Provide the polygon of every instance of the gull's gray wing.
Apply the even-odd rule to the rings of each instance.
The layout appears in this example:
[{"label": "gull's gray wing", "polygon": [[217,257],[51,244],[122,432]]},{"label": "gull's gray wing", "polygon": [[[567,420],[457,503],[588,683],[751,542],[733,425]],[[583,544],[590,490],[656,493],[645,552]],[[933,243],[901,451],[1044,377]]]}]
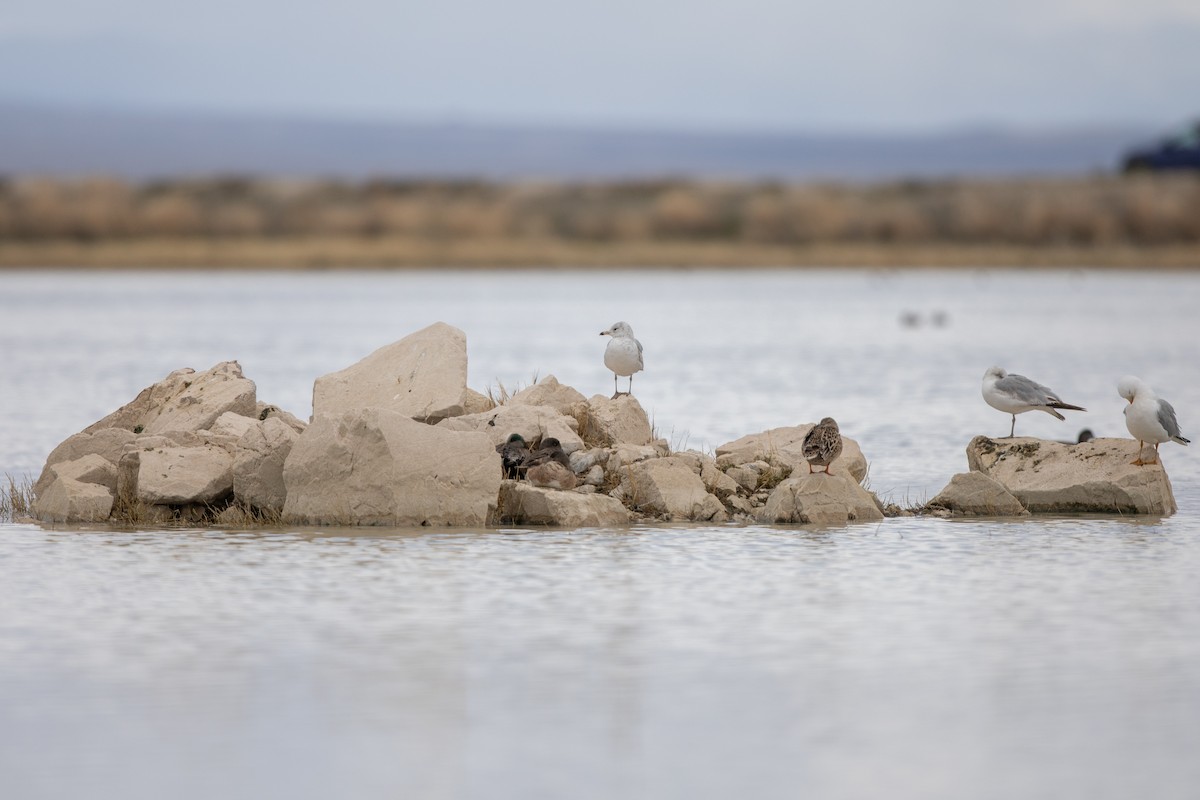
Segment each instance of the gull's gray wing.
[{"label": "gull's gray wing", "polygon": [[1056,393],[1047,387],[1036,382],[1024,376],[1016,374],[1010,374],[997,381],[995,385],[997,389],[1024,404],[1035,406],[1043,406],[1053,402],[1061,402]]},{"label": "gull's gray wing", "polygon": [[644,370],[643,353],[643,348],[641,342],[635,338],[634,340],[637,346],[639,357],[639,368]]},{"label": "gull's gray wing", "polygon": [[1167,432],[1168,436],[1172,438],[1181,437],[1181,432],[1177,420],[1175,411],[1170,403],[1160,398],[1158,402],[1157,420]]}]

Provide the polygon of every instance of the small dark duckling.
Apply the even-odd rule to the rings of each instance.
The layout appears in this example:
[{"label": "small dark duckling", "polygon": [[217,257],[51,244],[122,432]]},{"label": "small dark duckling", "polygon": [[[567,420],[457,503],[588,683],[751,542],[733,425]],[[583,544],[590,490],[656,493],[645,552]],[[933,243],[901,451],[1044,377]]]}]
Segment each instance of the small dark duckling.
[{"label": "small dark duckling", "polygon": [[525,462],[529,455],[528,445],[519,433],[512,433],[505,443],[496,446],[496,450],[502,457],[503,477],[507,479],[519,479],[525,466]]},{"label": "small dark duckling", "polygon": [[525,458],[524,467],[529,468],[553,461],[558,463],[570,470],[570,459],[563,449],[559,440],[554,437],[547,437],[541,441],[540,446]]}]

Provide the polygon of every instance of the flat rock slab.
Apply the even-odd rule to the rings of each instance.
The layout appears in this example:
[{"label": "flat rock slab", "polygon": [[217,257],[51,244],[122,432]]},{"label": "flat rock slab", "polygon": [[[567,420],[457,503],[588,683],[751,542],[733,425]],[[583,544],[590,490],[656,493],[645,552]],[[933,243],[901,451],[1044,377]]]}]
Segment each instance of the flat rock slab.
[{"label": "flat rock slab", "polygon": [[233,493],[233,455],[230,449],[214,444],[203,443],[189,446],[165,446],[137,452],[138,464],[135,497],[147,505],[178,505],[209,504],[226,498]]},{"label": "flat rock slab", "polygon": [[[801,425],[776,428],[745,436],[716,448],[717,465],[722,469],[760,461],[790,465],[799,472],[808,472],[809,466],[803,455],[803,440],[816,423],[809,423]],[[867,462],[857,442],[842,435],[843,451],[829,466],[831,473],[849,473],[859,484],[865,479],[868,467]]]},{"label": "flat rock slab", "polygon": [[772,492],[757,517],[761,523],[793,523],[819,525],[839,525],[844,523],[883,520],[883,514],[872,496],[853,478],[845,474],[829,474],[802,474],[781,482]]},{"label": "flat rock slab", "polygon": [[627,525],[631,519],[629,513],[618,499],[601,494],[588,494],[535,487],[523,482],[508,480],[502,483],[499,495],[498,517],[502,524],[532,525],[544,525],[576,528],[583,527],[610,527]]},{"label": "flat rock slab", "polygon": [[367,408],[332,416],[318,415],[292,447],[283,467],[286,493],[283,515],[285,521],[303,524],[331,525],[442,526],[486,526],[495,511],[502,473],[500,457],[488,435],[478,432],[457,432],[420,423],[402,413],[380,408]]},{"label": "flat rock slab", "polygon": [[954,475],[949,484],[925,506],[925,511],[947,511],[956,516],[984,516],[1001,517],[1028,516],[1029,513],[1016,497],[1007,490],[1003,484],[983,473],[974,471]]},{"label": "flat rock slab", "polygon": [[977,435],[966,447],[969,467],[998,481],[1031,513],[1095,513],[1169,515],[1177,510],[1169,478],[1161,464],[1138,466],[1131,464],[1138,457],[1138,443],[1130,439],[1096,439],[1078,444],[1067,444],[1027,437],[1000,440]]},{"label": "flat rock slab", "polygon": [[464,414],[470,406],[478,404],[474,393],[467,388],[467,349],[465,333],[457,328],[438,322],[384,347],[345,369],[316,378],[313,393],[313,415],[336,416],[346,412],[366,408],[386,409],[423,422],[435,423],[443,419]]}]

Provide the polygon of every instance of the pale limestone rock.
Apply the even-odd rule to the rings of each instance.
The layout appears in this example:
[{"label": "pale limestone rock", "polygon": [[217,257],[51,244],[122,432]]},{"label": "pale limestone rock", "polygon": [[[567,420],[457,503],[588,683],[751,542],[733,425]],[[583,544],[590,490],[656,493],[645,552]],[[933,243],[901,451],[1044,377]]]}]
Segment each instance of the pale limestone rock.
[{"label": "pale limestone rock", "polygon": [[723,501],[730,496],[737,493],[740,484],[717,468],[715,462],[710,459],[702,463],[700,476],[707,490]]},{"label": "pale limestone rock", "polygon": [[526,483],[507,480],[502,483],[499,495],[499,519],[502,524],[525,525],[549,525],[573,528],[588,527],[613,527],[627,525],[631,519],[629,513],[619,500],[602,494],[558,491],[531,486]]},{"label": "pale limestone rock", "polygon": [[47,468],[47,476],[50,480],[59,479],[65,479],[105,486],[111,492],[115,492],[117,487],[117,469],[115,463],[94,452],[76,459],[60,462]]},{"label": "pale limestone rock", "polygon": [[139,451],[135,498],[148,505],[173,505],[210,504],[229,497],[233,490],[233,455],[230,448],[210,443],[202,443],[191,445],[174,445]]},{"label": "pale limestone rock", "polygon": [[464,394],[463,401],[463,414],[468,414],[481,413],[492,409],[497,406],[490,398],[483,394],[474,390],[467,388]]},{"label": "pale limestone rock", "polygon": [[578,404],[588,402],[582,393],[567,385],[560,384],[553,375],[548,375],[535,384],[516,393],[509,399],[508,404],[542,406],[548,406],[554,408],[564,415],[573,416]]},{"label": "pale limestone rock", "polygon": [[302,433],[309,423],[299,419],[292,414],[272,404],[260,402],[256,404],[257,411],[255,417],[260,421],[264,421],[270,418],[278,418],[298,433]]},{"label": "pale limestone rock", "polygon": [[716,521],[725,521],[724,508],[720,500],[707,491],[703,482],[686,461],[673,457],[651,459],[635,463],[628,468],[628,486],[625,499],[635,510],[656,515],[666,514],[675,520]]},{"label": "pale limestone rock", "polygon": [[927,511],[946,510],[957,516],[1025,516],[1029,513],[1013,495],[998,481],[980,472],[969,472],[954,475],[947,486],[925,506]]},{"label": "pale limestone rock", "polygon": [[44,522],[64,523],[79,522],[98,522],[106,520],[110,516],[114,501],[113,493],[105,486],[95,483],[87,483],[67,478],[59,477],[51,481],[44,491],[36,499],[33,506],[33,513],[36,518]]},{"label": "pale limestone rock", "polygon": [[125,445],[133,441],[137,437],[132,431],[119,428],[99,429],[93,433],[78,433],[69,437],[51,451],[41,475],[33,487],[35,495],[40,494],[54,478],[50,473],[50,467],[62,462],[75,460],[95,453],[114,465],[119,461]]},{"label": "pale limestone rock", "polygon": [[283,518],[292,523],[406,526],[482,526],[488,523],[496,504],[501,478],[501,461],[489,436],[479,432],[459,432],[415,422],[406,414],[381,408],[367,408],[336,415],[318,415],[293,446],[283,468],[286,493]]},{"label": "pale limestone rock", "polygon": [[579,450],[570,454],[569,458],[572,471],[579,474],[591,471],[596,466],[602,467],[607,463],[610,454],[608,450],[601,448],[593,448],[586,450]]},{"label": "pale limestone rock", "polygon": [[619,471],[631,464],[659,457],[657,452],[651,445],[644,445],[618,444],[609,451],[609,456],[605,464],[605,468],[607,472]]},{"label": "pale limestone rock", "polygon": [[240,437],[249,430],[257,425],[259,421],[256,417],[250,417],[227,411],[215,420],[209,430],[214,433],[236,437]]},{"label": "pale limestone rock", "polygon": [[1167,515],[1177,510],[1169,478],[1161,465],[1136,466],[1131,464],[1138,454],[1138,443],[1131,439],[1101,438],[1078,444],[1067,444],[1027,437],[998,440],[978,435],[967,445],[968,467],[998,480],[1031,513],[1073,513],[1078,512]]},{"label": "pale limestone rock", "polygon": [[449,431],[477,431],[485,433],[495,445],[503,444],[512,433],[519,433],[530,446],[547,437],[557,438],[564,452],[571,454],[583,448],[583,441],[575,431],[576,421],[547,406],[505,405],[486,412],[449,418],[438,423],[437,427]]},{"label": "pale limestone rock", "polygon": [[272,416],[257,424],[240,437],[234,449],[233,476],[233,491],[236,498],[248,506],[263,511],[282,512],[286,495],[283,473],[284,463],[299,435],[285,420]]},{"label": "pale limestone rock", "polygon": [[466,385],[467,371],[466,335],[460,330],[444,323],[435,323],[398,341],[382,347],[348,368],[316,378],[313,394],[313,416],[339,416],[343,413],[368,408],[386,409],[423,422],[435,423],[446,418],[462,415],[468,406],[477,401]]},{"label": "pale limestone rock", "polygon": [[598,394],[588,400],[580,433],[587,441],[610,447],[621,444],[648,445],[652,443],[654,436],[646,413],[636,398],[626,395],[613,399]]},{"label": "pale limestone rock", "polygon": [[758,520],[763,523],[795,523],[821,525],[835,525],[855,521],[875,521],[883,519],[883,515],[871,494],[849,475],[836,473],[828,475],[821,473],[800,475],[783,481],[772,491],[758,515]]},{"label": "pale limestone rock", "polygon": [[603,467],[599,464],[595,464],[582,474],[581,481],[584,485],[598,487],[604,484],[605,475]]},{"label": "pale limestone rock", "polygon": [[[718,466],[723,469],[759,460],[787,465],[805,471],[809,470],[808,463],[803,456],[803,440],[816,423],[808,423],[803,425],[775,428],[759,433],[745,436],[716,448]],[[866,477],[868,465],[856,441],[843,435],[843,450],[840,456],[831,463],[830,468],[832,473],[848,473],[859,483]]]},{"label": "pale limestone rock", "polygon": [[177,370],[158,383],[144,390],[132,402],[85,429],[84,433],[92,433],[107,428],[122,428],[139,433],[153,434],[171,431],[196,431],[208,429],[223,413],[231,412],[252,418],[256,410],[256,384],[244,377],[237,361],[221,362],[207,371],[197,373],[192,370]]},{"label": "pale limestone rock", "polygon": [[734,466],[728,468],[725,472],[726,476],[746,492],[752,492],[756,490],[759,481],[760,475],[759,471],[748,466]]},{"label": "pale limestone rock", "polygon": [[557,462],[551,461],[528,469],[526,476],[529,483],[537,487],[565,490],[574,489],[578,482],[574,473],[567,467]]}]

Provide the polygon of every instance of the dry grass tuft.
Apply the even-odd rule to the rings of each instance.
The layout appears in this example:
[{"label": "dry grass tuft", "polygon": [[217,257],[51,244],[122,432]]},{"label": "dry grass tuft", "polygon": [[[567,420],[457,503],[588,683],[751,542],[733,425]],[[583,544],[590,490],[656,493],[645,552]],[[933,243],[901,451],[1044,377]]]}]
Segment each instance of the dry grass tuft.
[{"label": "dry grass tuft", "polygon": [[31,477],[26,476],[18,480],[7,474],[5,476],[6,487],[0,487],[0,521],[10,522],[31,517],[34,500],[33,482]]}]

